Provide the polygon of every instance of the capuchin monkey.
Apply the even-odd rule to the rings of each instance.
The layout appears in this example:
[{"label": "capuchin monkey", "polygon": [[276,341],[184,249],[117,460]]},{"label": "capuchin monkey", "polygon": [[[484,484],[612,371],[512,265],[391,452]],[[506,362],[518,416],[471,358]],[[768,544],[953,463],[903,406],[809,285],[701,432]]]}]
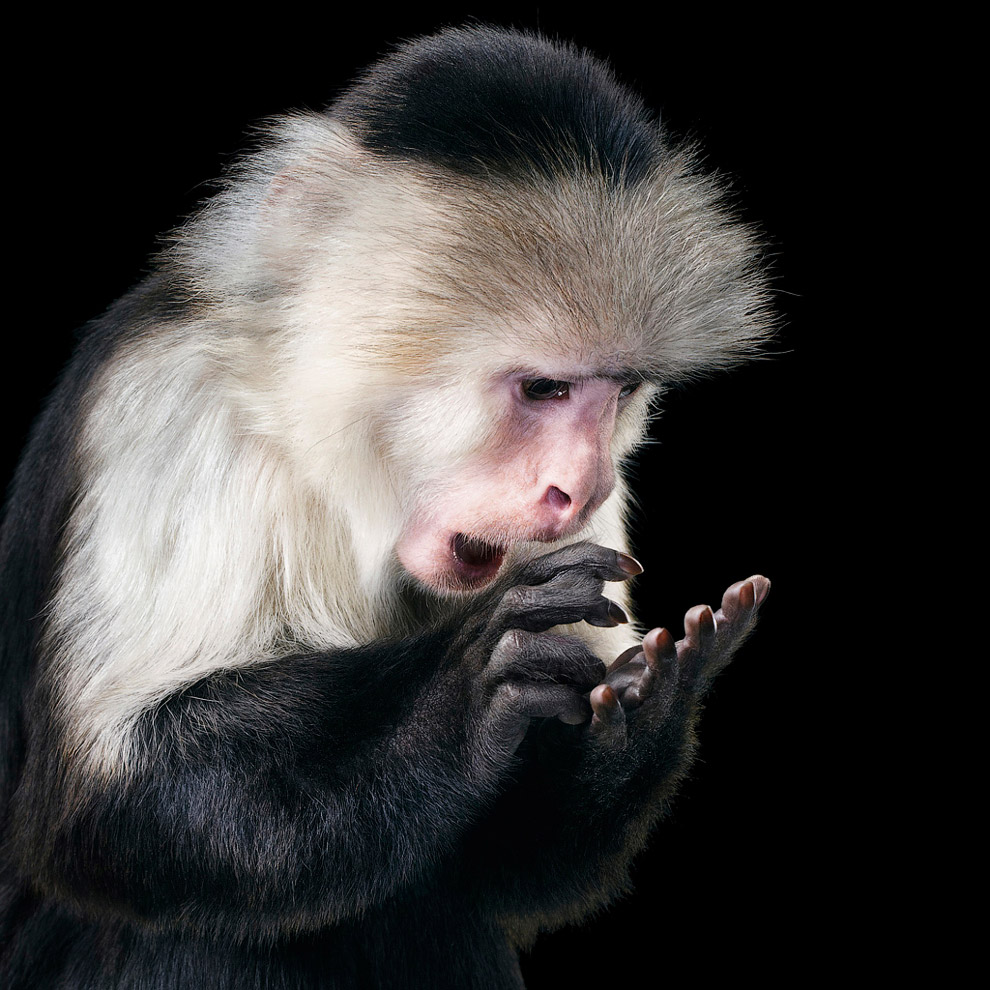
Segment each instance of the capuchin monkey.
[{"label": "capuchin monkey", "polygon": [[624,464],[645,436],[651,406],[668,386],[756,353],[772,327],[758,241],[725,210],[723,192],[595,57],[532,34],[473,26],[410,42],[369,70],[325,112],[277,119],[219,192],[163,249],[146,279],[90,325],[35,427],[9,493],[0,547],[4,985],[13,988],[520,988],[518,952],[543,931],[581,920],[628,888],[628,869],[691,763],[700,697],[752,628],[770,582],[754,575],[686,614],[683,632],[632,623],[626,588],[642,568],[629,552]]}]

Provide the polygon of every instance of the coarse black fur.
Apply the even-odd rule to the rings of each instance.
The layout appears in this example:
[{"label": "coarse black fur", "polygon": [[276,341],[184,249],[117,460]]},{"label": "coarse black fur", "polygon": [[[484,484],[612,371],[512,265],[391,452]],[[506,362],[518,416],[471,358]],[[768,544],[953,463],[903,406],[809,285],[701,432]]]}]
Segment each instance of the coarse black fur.
[{"label": "coarse black fur", "polygon": [[[393,634],[339,648],[315,647],[296,628],[278,628],[271,652],[177,678],[164,695],[146,687],[147,668],[120,657],[88,659],[93,678],[106,677],[107,693],[80,703],[66,685],[86,686],[56,625],[71,603],[83,621],[112,627],[92,642],[137,644],[141,630],[128,628],[115,640],[114,612],[69,573],[97,515],[84,508],[108,450],[82,433],[114,418],[92,410],[122,383],[105,373],[135,353],[146,363],[202,331],[218,347],[230,345],[210,298],[188,281],[182,251],[162,254],[154,274],[83,331],[73,358],[36,424],[8,496],[0,543],[0,868],[0,972],[10,990],[150,990],[210,988],[505,990],[522,986],[517,953],[543,930],[584,919],[628,887],[628,868],[691,763],[699,697],[755,619],[755,606],[729,643],[682,653],[643,650],[608,670],[587,641],[550,630],[583,623],[601,630],[619,624],[602,585],[626,580],[636,571],[628,556],[588,540],[521,555],[485,590],[453,599],[391,581]],[[571,172],[595,191],[627,189],[661,166],[662,144],[644,108],[591,56],[518,32],[453,30],[405,47],[357,83],[330,112],[331,124],[345,123],[378,165],[412,160],[482,185],[493,178],[500,196],[508,179],[537,185]],[[707,320],[724,295],[739,313],[751,313],[746,238],[735,241],[719,220],[711,237],[713,262],[684,305]],[[261,209],[305,201],[313,175],[326,179],[309,157],[299,187],[275,171]],[[740,352],[757,337],[736,318],[723,346],[705,323],[697,364]],[[169,424],[153,420],[140,439],[185,450]],[[187,601],[190,622],[203,625],[225,618]],[[152,403],[160,384],[152,374],[135,393]],[[614,702],[587,700],[605,684]],[[235,537],[242,520],[234,508],[226,521]],[[683,364],[691,341],[687,332],[677,339]],[[213,401],[215,392],[191,390],[196,401]],[[267,306],[270,298],[255,291],[250,305]],[[643,369],[658,365],[652,352],[641,356]],[[548,271],[560,275],[551,250]]]},{"label": "coarse black fur", "polygon": [[[212,676],[186,688],[141,719],[138,760],[125,781],[66,780],[60,751],[44,738],[60,734],[45,691],[38,691],[30,718],[35,723],[12,833],[17,872],[32,881],[4,885],[5,974],[11,987],[306,987],[485,988],[521,986],[514,947],[530,942],[540,926],[579,918],[624,888],[629,851],[638,848],[691,757],[691,692],[677,703],[679,710],[631,754],[597,754],[582,747],[583,727],[540,722],[515,753],[513,713],[487,709],[472,687],[491,648],[485,625],[466,612],[446,629],[413,640],[318,656],[298,656]],[[612,552],[575,546],[543,573],[524,574],[547,600],[492,610],[493,625],[535,630],[597,612],[600,581],[583,573],[613,573]],[[602,678],[601,663],[588,655],[567,671],[550,643],[538,666],[555,680],[586,689]],[[516,677],[532,670],[532,655],[514,665]]]}]

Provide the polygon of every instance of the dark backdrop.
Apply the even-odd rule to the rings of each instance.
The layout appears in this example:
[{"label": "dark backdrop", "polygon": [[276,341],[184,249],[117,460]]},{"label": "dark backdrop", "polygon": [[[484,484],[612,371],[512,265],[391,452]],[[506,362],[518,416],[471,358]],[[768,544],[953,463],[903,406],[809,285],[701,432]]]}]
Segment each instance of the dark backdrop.
[{"label": "dark backdrop", "polygon": [[787,22],[703,12],[643,24],[610,10],[577,14],[529,5],[480,5],[402,15],[359,12],[346,28],[326,17],[273,7],[259,23],[215,22],[153,7],[140,25],[31,18],[11,39],[28,68],[8,92],[6,130],[24,149],[11,157],[7,215],[18,254],[8,292],[14,302],[4,406],[5,482],[31,421],[69,351],[73,329],[102,310],[139,278],[159,235],[191,211],[256,120],[293,107],[322,107],[362,67],[396,41],[473,15],[482,20],[535,28],[576,41],[611,60],[619,76],[640,90],[673,132],[700,140],[711,168],[732,177],[742,215],[763,227],[770,249],[782,327],[771,359],[672,394],[635,474],[643,508],[636,525],[638,553],[647,568],[637,595],[642,621],[678,627],[686,607],[717,599],[725,585],[759,570],[774,581],[762,626],[711,695],[701,729],[702,759],[635,871],[636,892],[584,928],[545,937],[525,964],[530,988],[643,979],[634,968],[646,961],[649,987],[687,964],[700,979],[732,975],[789,979],[841,960],[850,941],[860,941],[877,891],[868,850],[859,839],[855,797],[843,783],[860,704],[847,690],[836,627],[842,595],[837,569],[849,509],[835,486],[834,437],[843,417],[823,415],[834,401],[832,340],[846,330],[847,246],[849,147],[864,119],[861,43],[811,15]]}]

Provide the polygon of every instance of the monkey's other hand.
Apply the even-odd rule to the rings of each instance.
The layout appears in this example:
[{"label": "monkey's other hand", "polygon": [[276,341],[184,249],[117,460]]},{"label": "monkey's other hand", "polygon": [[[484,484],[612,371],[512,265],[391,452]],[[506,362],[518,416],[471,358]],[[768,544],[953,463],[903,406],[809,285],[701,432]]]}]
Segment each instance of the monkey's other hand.
[{"label": "monkey's other hand", "polygon": [[643,706],[645,715],[663,721],[669,718],[681,700],[702,695],[714,677],[726,666],[755,625],[759,609],[770,590],[770,581],[759,574],[728,587],[723,597],[721,607],[716,613],[707,605],[696,606],[685,613],[685,637],[676,643],[668,630],[656,627],[645,636],[642,645],[625,651],[610,666],[603,681],[591,691],[589,699],[593,713],[590,731],[604,741],[623,745],[626,737],[626,716]]},{"label": "monkey's other hand", "polygon": [[523,566],[503,591],[486,626],[471,650],[483,663],[479,684],[497,718],[526,725],[531,717],[556,718],[575,724],[591,720],[588,692],[605,677],[604,663],[579,639],[547,633],[552,626],[585,621],[597,626],[612,626],[628,621],[622,609],[602,594],[605,581],[625,581],[642,570],[636,561],[627,555],[590,543],[578,543],[544,555]]}]

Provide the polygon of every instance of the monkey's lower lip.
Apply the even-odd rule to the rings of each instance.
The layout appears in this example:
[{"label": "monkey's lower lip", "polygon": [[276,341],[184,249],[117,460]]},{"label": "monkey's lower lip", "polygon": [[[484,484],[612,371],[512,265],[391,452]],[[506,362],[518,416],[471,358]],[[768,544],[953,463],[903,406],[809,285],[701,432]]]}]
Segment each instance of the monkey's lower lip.
[{"label": "monkey's lower lip", "polygon": [[452,539],[453,555],[463,576],[475,582],[494,576],[500,568],[506,552],[504,548],[458,532]]}]

